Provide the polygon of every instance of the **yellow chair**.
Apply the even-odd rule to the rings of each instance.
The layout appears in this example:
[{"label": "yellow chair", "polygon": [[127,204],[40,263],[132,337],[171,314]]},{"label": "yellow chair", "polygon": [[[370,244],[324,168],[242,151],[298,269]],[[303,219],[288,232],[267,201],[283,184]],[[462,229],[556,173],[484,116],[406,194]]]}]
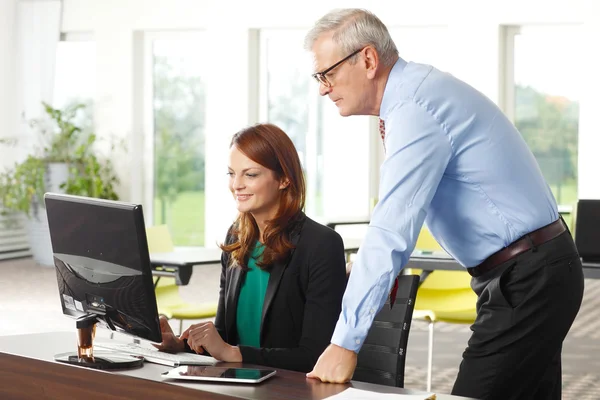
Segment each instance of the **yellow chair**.
[{"label": "yellow chair", "polygon": [[[192,304],[187,302],[181,298],[178,285],[176,285],[175,278],[169,277],[154,277],[157,305],[159,314],[165,315],[169,319],[179,319],[179,333],[182,333],[183,320],[190,319],[196,319],[211,318],[216,316],[217,306],[216,302]],[[167,225],[160,225],[158,226],[148,227],[146,230],[149,252],[154,253],[169,252],[174,251],[174,246]]]},{"label": "yellow chair", "polygon": [[[435,322],[440,321],[452,323],[472,324],[476,317],[476,305],[477,297],[470,287],[471,276],[465,271],[433,271],[423,282],[418,290],[412,319],[423,320],[429,323],[429,331],[427,385],[427,391],[431,391],[433,352],[433,330]],[[422,251],[438,251],[442,249],[426,227],[423,227],[418,238],[415,248]],[[407,269],[405,273],[410,274],[421,274],[422,270]]]}]

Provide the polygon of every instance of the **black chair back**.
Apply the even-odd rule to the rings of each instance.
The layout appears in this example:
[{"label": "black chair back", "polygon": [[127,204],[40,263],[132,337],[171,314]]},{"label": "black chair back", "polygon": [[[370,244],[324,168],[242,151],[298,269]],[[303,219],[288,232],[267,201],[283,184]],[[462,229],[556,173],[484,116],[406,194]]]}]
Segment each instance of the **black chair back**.
[{"label": "black chair back", "polygon": [[574,240],[579,253],[584,262],[596,263],[600,262],[600,200],[592,199],[579,199],[575,211]]},{"label": "black chair back", "polygon": [[353,376],[353,380],[398,387],[404,387],[404,376],[406,349],[419,280],[419,275],[400,275],[395,305],[390,309],[389,298],[376,316],[365,341],[358,355],[357,367]]}]

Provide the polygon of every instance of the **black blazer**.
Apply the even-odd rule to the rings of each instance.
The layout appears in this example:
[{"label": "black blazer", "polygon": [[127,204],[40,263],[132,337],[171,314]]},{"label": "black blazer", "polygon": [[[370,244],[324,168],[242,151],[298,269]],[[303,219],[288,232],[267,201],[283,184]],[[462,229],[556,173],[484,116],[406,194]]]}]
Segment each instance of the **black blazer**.
[{"label": "black blazer", "polygon": [[[296,247],[284,262],[275,263],[270,269],[270,276],[265,296],[262,316],[260,338],[261,348],[239,346],[244,363],[256,364],[305,372],[312,370],[318,358],[329,344],[341,310],[341,303],[346,284],[345,261],[343,242],[339,234],[331,229],[319,224],[304,215],[303,220],[289,238]],[[215,323],[216,328],[224,341],[232,345],[238,345],[238,337],[236,323],[236,314],[240,288],[245,276],[245,271],[238,267],[234,268],[229,267],[229,253],[223,253],[219,300]],[[229,235],[225,242],[229,244],[232,239]]]}]

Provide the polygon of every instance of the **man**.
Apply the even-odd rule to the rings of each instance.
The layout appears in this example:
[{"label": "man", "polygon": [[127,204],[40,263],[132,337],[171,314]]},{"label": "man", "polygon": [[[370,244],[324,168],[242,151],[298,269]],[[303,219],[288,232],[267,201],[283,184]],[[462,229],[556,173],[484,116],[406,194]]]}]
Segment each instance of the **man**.
[{"label": "man", "polygon": [[436,239],[472,276],[472,287],[478,296],[477,315],[452,394],[485,399],[559,399],[561,395],[561,351],[562,343],[579,309],[583,293],[582,266],[570,234],[558,214],[556,202],[531,152],[517,130],[494,103],[465,83],[430,66],[406,62],[401,58],[386,28],[376,16],[365,10],[346,9],[331,12],[320,19],[306,37],[306,48],[313,52],[320,93],[335,102],[341,115],[374,115],[380,117],[386,155],[381,171],[379,199],[353,268],[343,301],[342,311],[330,344],[308,376],[327,382],[343,382],[351,379],[359,351],[377,312],[384,304],[395,278],[408,261],[424,220]]}]

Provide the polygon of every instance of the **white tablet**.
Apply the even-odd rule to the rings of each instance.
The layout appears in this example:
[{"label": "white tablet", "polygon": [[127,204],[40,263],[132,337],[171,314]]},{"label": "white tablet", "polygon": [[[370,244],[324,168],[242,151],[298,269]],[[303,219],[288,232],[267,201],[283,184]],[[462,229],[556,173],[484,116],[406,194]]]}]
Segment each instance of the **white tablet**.
[{"label": "white tablet", "polygon": [[239,368],[234,368],[210,366],[181,366],[172,369],[162,374],[163,379],[164,378],[198,381],[229,382],[236,383],[247,383],[252,384],[259,383],[275,375],[277,370],[263,369]]}]

